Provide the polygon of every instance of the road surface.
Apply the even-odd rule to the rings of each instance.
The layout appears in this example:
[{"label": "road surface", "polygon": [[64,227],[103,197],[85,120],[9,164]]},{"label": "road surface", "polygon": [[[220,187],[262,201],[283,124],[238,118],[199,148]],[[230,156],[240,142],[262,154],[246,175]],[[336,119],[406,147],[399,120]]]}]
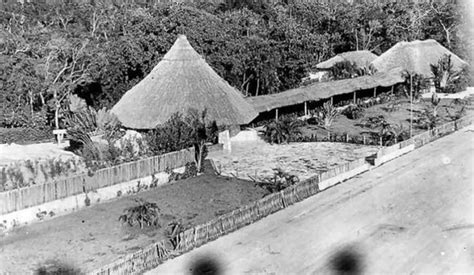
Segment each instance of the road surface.
[{"label": "road surface", "polygon": [[[345,182],[244,228],[167,262],[148,272],[148,274],[191,274],[195,260],[210,257],[217,265],[221,274],[333,274],[340,270],[351,270],[366,274],[471,274],[474,270],[473,166],[474,152],[474,128],[471,126]],[[212,270],[212,265],[206,266]]]}]

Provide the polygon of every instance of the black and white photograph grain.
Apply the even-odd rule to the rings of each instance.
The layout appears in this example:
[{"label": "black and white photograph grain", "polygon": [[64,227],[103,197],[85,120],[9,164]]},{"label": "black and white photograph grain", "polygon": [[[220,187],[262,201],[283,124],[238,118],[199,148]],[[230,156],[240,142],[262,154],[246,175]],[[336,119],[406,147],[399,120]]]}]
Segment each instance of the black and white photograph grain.
[{"label": "black and white photograph grain", "polygon": [[474,0],[0,0],[0,275],[311,275],[388,275],[474,274]]}]

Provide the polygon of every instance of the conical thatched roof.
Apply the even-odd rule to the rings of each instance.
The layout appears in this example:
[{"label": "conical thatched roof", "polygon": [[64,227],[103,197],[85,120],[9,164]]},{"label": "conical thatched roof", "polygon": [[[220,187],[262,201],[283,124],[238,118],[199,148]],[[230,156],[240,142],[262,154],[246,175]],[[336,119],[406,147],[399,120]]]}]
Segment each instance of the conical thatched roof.
[{"label": "conical thatched roof", "polygon": [[460,70],[463,66],[467,66],[467,63],[451,52],[436,41],[432,39],[422,41],[418,40],[410,42],[399,42],[372,62],[373,66],[379,71],[385,72],[398,67],[405,71],[412,73],[422,74],[427,77],[432,77],[432,74],[430,64],[437,64],[440,58],[445,54],[450,54],[454,70]]},{"label": "conical thatched roof", "polygon": [[207,108],[207,117],[209,121],[216,120],[218,125],[239,125],[246,124],[253,120],[258,114],[244,99],[241,93],[231,86],[217,74],[191,46],[185,36],[179,36],[174,44],[163,58],[147,76],[130,90],[126,92],[120,100],[111,110],[126,128],[141,129],[151,129],[166,122],[176,111],[185,114],[192,108],[201,111]]},{"label": "conical thatched roof", "polygon": [[371,52],[366,50],[362,50],[360,51],[351,51],[342,53],[335,56],[327,60],[316,65],[316,68],[322,70],[326,70],[331,68],[337,63],[344,61],[348,61],[355,64],[359,67],[367,67],[371,62],[377,58],[377,56]]}]

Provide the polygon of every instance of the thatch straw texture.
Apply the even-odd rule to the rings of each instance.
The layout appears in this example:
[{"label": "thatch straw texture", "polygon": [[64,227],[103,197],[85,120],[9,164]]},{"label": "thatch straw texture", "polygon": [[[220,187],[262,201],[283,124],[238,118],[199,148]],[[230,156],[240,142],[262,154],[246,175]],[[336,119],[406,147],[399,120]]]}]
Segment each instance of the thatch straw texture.
[{"label": "thatch straw texture", "polygon": [[136,129],[151,129],[166,122],[174,112],[186,113],[191,108],[201,110],[207,109],[207,119],[211,121],[215,120],[218,125],[236,125],[247,124],[259,114],[244,99],[241,93],[231,86],[217,74],[191,46],[185,36],[179,36],[174,44],[163,58],[147,76],[130,90],[126,92],[120,100],[111,110],[125,127]]},{"label": "thatch straw texture", "polygon": [[367,50],[361,50],[359,51],[351,51],[342,53],[335,56],[327,60],[316,65],[316,68],[320,70],[326,70],[330,69],[337,63],[345,61],[348,61],[352,63],[355,63],[357,67],[368,67],[372,61],[376,59],[378,55],[376,55],[371,52]]},{"label": "thatch straw texture", "polygon": [[395,69],[388,72],[383,72],[368,76],[364,76],[350,79],[346,79],[326,82],[319,82],[306,86],[286,91],[281,93],[247,98],[247,101],[259,112],[269,111],[276,108],[304,103],[306,101],[316,101],[329,98],[336,95],[351,93],[355,91],[375,88],[380,86],[387,87],[404,81],[400,69]]},{"label": "thatch straw texture", "polygon": [[410,42],[399,42],[372,62],[373,66],[379,71],[384,72],[398,67],[405,71],[412,73],[421,74],[427,77],[432,77],[432,74],[430,64],[437,64],[439,59],[444,55],[447,54],[451,55],[451,60],[453,64],[453,69],[458,71],[462,69],[462,67],[467,66],[467,63],[451,52],[436,41],[432,39],[422,41],[418,40]]}]

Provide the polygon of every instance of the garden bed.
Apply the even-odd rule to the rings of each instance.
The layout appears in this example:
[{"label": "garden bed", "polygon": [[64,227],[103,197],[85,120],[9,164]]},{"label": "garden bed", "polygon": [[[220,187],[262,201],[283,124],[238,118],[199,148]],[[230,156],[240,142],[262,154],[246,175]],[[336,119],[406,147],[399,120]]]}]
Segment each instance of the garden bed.
[{"label": "garden bed", "polygon": [[[381,130],[380,126],[373,129],[361,126],[368,117],[376,117],[382,115],[387,123],[398,127],[401,123],[403,129],[409,133],[410,125],[410,103],[408,99],[399,99],[397,107],[394,111],[389,109],[393,103],[385,103],[376,105],[366,108],[363,117],[356,119],[348,119],[345,115],[339,114],[328,129],[323,128],[315,125],[306,125],[301,128],[302,134],[307,137],[316,136],[318,140],[323,140],[328,138],[328,133],[340,135],[342,140],[346,134],[350,137],[361,137],[364,135],[368,137],[373,133],[377,133]],[[463,105],[454,103],[454,100],[445,99],[440,102],[438,108],[438,113],[439,119],[436,125],[440,125],[452,121],[445,108],[449,108],[449,113],[453,115],[458,111],[462,109]],[[419,113],[433,105],[428,99],[413,103],[413,135],[421,133],[427,130],[422,128],[416,123],[416,119]],[[466,116],[474,113],[470,105],[466,105],[464,108]]]},{"label": "garden bed", "polygon": [[[47,262],[61,262],[84,271],[89,271],[109,263],[122,255],[126,255],[147,245],[165,238],[164,232],[169,221],[181,220],[185,227],[203,223],[217,216],[235,209],[261,198],[268,192],[251,182],[205,174],[200,176],[180,181],[129,197],[98,205],[61,217],[15,230],[0,238],[0,273],[8,272],[22,274],[32,273],[41,265]],[[134,205],[134,198],[142,198],[150,202],[155,202],[161,210],[160,221],[161,228],[149,228],[141,230],[121,223],[118,219],[124,209]]]}]

